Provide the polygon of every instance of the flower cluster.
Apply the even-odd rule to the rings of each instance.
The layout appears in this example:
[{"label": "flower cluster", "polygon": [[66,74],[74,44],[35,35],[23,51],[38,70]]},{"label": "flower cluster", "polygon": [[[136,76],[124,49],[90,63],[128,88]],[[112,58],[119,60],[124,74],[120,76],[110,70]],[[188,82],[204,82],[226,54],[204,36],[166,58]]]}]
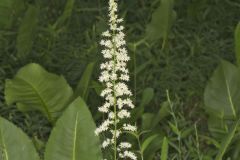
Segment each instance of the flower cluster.
[{"label": "flower cluster", "polygon": [[136,126],[128,124],[123,120],[131,117],[129,110],[130,109],[134,108],[134,106],[131,99],[132,93],[129,89],[126,83],[129,79],[129,72],[127,68],[127,63],[130,59],[127,51],[125,45],[126,45],[125,36],[123,32],[124,28],[120,23],[123,22],[123,18],[118,18],[117,12],[118,8],[116,0],[109,0],[109,30],[105,31],[102,35],[104,38],[100,43],[103,47],[102,53],[105,61],[100,67],[102,71],[99,80],[107,87],[101,92],[101,96],[105,98],[105,103],[97,109],[101,112],[107,114],[105,121],[96,129],[95,134],[98,135],[102,133],[108,132],[107,137],[102,144],[102,148],[113,147],[115,153],[114,157],[125,159],[129,159],[136,160],[137,158],[135,154],[129,150],[132,145],[127,142],[119,142],[118,139],[124,132],[129,131],[135,132],[137,130]]}]

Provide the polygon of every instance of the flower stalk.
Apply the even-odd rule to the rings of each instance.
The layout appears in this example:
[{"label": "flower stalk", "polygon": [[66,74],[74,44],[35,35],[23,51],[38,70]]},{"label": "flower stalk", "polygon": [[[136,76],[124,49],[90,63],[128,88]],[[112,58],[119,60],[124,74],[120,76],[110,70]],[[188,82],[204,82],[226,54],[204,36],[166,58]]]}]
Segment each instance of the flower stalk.
[{"label": "flower stalk", "polygon": [[103,105],[98,108],[99,112],[107,115],[105,120],[95,131],[96,135],[103,134],[107,137],[102,144],[102,148],[112,147],[113,151],[113,160],[122,159],[129,159],[136,160],[137,158],[135,154],[130,151],[132,145],[128,142],[120,142],[120,138],[123,134],[123,132],[129,131],[136,132],[136,126],[126,123],[126,119],[129,119],[131,115],[129,110],[134,108],[134,106],[131,99],[132,93],[128,88],[127,84],[126,84],[129,80],[129,72],[127,67],[127,63],[130,59],[126,47],[125,34],[123,33],[124,27],[120,24],[123,22],[123,18],[118,18],[117,12],[118,8],[117,0],[109,0],[109,29],[102,34],[103,38],[100,42],[100,44],[104,49],[100,52],[103,54],[104,60],[100,67],[102,71],[98,80],[105,85],[105,89],[102,90],[101,95],[104,98],[105,102]]}]

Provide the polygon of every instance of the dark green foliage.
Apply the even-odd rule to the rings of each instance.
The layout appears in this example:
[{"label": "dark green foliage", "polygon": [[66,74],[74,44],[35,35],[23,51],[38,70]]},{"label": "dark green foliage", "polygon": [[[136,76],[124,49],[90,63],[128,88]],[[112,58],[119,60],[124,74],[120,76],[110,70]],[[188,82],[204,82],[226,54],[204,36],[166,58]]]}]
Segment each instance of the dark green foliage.
[{"label": "dark green foliage", "polygon": [[[205,86],[216,95],[223,95],[220,99],[226,101],[226,86],[222,83],[225,75],[218,73],[218,89],[208,81],[213,73],[222,72],[221,67],[214,71],[219,64],[226,66],[228,70],[226,76],[236,71],[235,61],[239,66],[239,27],[235,28],[239,22],[239,2],[235,0],[177,0],[173,1],[161,0],[131,0],[127,1],[120,1],[120,15],[125,17],[126,34],[130,54],[132,59],[129,64],[131,75],[131,88],[135,94],[136,109],[133,114],[139,129],[139,136],[140,146],[144,144],[144,159],[149,160],[158,160],[167,157],[162,152],[167,153],[168,160],[214,160],[217,156],[223,159],[239,160],[240,154],[240,145],[239,126],[235,127],[237,123],[239,110],[237,99],[238,91],[235,90],[239,84],[230,80],[232,84],[231,90],[234,91],[234,106],[235,114],[231,108],[227,107],[229,103],[222,103],[218,101],[219,97],[214,102],[204,102],[204,92]],[[100,39],[101,32],[105,30],[107,25],[107,1],[77,0],[0,0],[0,115],[11,121],[26,132],[34,141],[42,158],[45,145],[53,127],[41,113],[34,111],[20,113],[15,104],[7,106],[4,97],[5,79],[12,79],[19,69],[29,63],[38,63],[49,72],[64,76],[74,92],[71,100],[79,95],[83,97],[97,123],[102,120],[96,108],[103,103],[99,93],[102,87],[97,81],[99,74],[99,65],[102,61],[98,43]],[[219,59],[226,59],[234,64],[226,62],[221,63]],[[209,99],[212,94],[205,94],[205,101]],[[133,141],[134,147],[138,149],[135,139],[129,138]],[[169,89],[169,96],[165,93]],[[233,80],[237,78],[233,75]],[[61,109],[66,107],[61,105]],[[62,93],[57,90],[55,92]]]}]

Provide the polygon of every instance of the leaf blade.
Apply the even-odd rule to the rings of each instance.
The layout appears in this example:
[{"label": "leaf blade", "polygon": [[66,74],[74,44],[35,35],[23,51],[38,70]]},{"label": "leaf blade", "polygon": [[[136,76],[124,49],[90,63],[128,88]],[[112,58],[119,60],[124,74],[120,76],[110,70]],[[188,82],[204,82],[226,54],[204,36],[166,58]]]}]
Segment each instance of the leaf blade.
[{"label": "leaf blade", "polygon": [[37,29],[38,18],[39,12],[39,8],[35,6],[31,5],[29,5],[28,9],[26,12],[24,17],[22,21],[18,32],[16,48],[17,48],[17,56],[21,58],[25,57],[28,55],[32,48],[34,40],[34,36]]},{"label": "leaf blade", "polygon": [[57,159],[60,160],[70,160],[68,159],[75,160],[81,159],[88,160],[101,160],[101,151],[98,137],[94,133],[96,127],[91,116],[91,114],[83,100],[81,98],[77,98],[68,108],[63,114],[57,122],[51,134],[48,142],[46,147],[45,158],[47,160]]},{"label": "leaf blade", "polygon": [[[0,118],[0,154],[1,152],[1,148],[3,151],[3,156],[4,160],[17,160],[21,159],[28,160],[38,160],[40,159],[36,151],[32,142],[22,130],[18,128],[14,125],[8,121],[1,117]],[[2,149],[1,147],[2,145]]]},{"label": "leaf blade", "polygon": [[237,64],[240,65],[240,22],[239,22],[235,30],[235,36],[234,34],[235,40],[235,53],[237,61]]},{"label": "leaf blade", "polygon": [[5,98],[8,105],[16,103],[19,109],[24,112],[31,110],[37,110],[43,113],[47,117],[50,122],[54,122],[54,121],[59,115],[69,102],[73,94],[71,87],[69,86],[64,78],[48,72],[43,68],[39,64],[31,63],[21,68],[13,79],[6,80],[5,89]]},{"label": "leaf blade", "polygon": [[168,156],[168,141],[166,137],[164,137],[162,145],[161,156],[161,160],[167,160]]}]

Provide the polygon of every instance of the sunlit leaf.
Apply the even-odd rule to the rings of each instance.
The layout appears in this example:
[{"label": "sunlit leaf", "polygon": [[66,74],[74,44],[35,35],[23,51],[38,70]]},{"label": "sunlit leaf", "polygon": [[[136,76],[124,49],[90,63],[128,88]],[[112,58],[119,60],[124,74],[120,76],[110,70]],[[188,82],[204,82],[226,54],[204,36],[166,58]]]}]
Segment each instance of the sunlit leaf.
[{"label": "sunlit leaf", "polygon": [[3,160],[40,160],[40,159],[31,140],[28,138],[26,134],[22,132],[22,130],[18,128],[14,125],[8,121],[1,117],[0,118],[0,159]]},{"label": "sunlit leaf", "polygon": [[94,132],[96,128],[90,112],[84,101],[80,98],[77,98],[68,108],[63,114],[57,122],[51,134],[48,142],[46,148],[45,156],[45,160],[102,160],[100,144],[99,139]]},{"label": "sunlit leaf", "polygon": [[71,88],[63,77],[48,72],[43,68],[40,65],[32,63],[27,65],[20,69],[14,78],[10,80],[6,80],[5,91],[5,97],[7,104],[17,103],[18,108],[22,111],[37,110],[42,112],[46,116],[50,122],[53,122],[61,113],[65,108],[73,94],[73,92]]},{"label": "sunlit leaf", "polygon": [[168,139],[165,137],[164,137],[162,145],[161,154],[161,160],[167,160],[168,156]]}]

